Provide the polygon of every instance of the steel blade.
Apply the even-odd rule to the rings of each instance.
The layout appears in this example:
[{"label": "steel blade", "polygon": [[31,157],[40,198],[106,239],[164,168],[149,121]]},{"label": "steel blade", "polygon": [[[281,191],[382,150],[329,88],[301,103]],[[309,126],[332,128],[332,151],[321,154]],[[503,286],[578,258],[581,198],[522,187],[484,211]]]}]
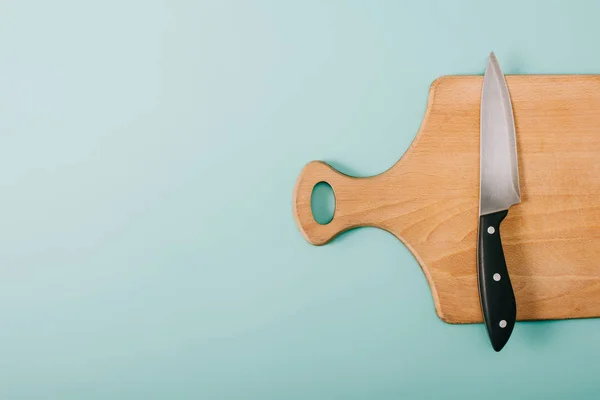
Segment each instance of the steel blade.
[{"label": "steel blade", "polygon": [[484,76],[481,101],[480,130],[480,215],[483,215],[507,209],[512,205],[520,202],[520,192],[515,128],[511,101],[507,85],[495,55],[491,52]]}]

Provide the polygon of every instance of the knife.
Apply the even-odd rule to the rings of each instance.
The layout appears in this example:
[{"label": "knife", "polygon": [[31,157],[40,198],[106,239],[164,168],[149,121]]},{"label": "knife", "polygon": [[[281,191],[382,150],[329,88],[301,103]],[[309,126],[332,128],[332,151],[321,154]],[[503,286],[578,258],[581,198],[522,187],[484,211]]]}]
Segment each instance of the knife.
[{"label": "knife", "polygon": [[505,346],[513,330],[516,320],[516,302],[505,259],[500,234],[500,224],[507,215],[510,206],[520,203],[520,192],[515,128],[511,102],[507,85],[497,60],[492,51],[485,71],[481,97],[480,122],[480,198],[477,255],[478,283],[481,306],[485,324],[493,348],[497,353]]}]

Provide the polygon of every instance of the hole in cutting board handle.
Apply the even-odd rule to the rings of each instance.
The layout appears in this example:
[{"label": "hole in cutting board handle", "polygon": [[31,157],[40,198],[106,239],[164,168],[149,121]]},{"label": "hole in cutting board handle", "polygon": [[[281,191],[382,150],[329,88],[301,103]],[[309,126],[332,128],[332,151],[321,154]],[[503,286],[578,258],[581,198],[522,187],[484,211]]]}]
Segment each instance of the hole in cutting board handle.
[{"label": "hole in cutting board handle", "polygon": [[311,195],[311,209],[313,217],[317,223],[324,225],[328,224],[333,219],[335,211],[335,195],[331,186],[327,182],[321,181],[314,186]]}]

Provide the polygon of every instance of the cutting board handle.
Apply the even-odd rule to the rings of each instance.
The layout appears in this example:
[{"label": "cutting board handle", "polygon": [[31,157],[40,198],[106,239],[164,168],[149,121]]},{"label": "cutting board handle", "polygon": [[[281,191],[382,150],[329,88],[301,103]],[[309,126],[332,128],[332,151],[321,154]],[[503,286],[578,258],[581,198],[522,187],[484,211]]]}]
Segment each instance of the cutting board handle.
[{"label": "cutting board handle", "polygon": [[[374,222],[369,220],[367,211],[372,205],[368,195],[371,184],[372,178],[357,178],[346,175],[336,170],[328,164],[322,161],[312,161],[303,168],[297,180],[293,196],[293,212],[299,229],[307,241],[314,245],[322,245],[327,243],[340,233],[359,226],[375,226]],[[319,224],[313,217],[311,205],[311,200],[313,189],[319,182],[327,182],[333,190],[335,198],[335,210],[332,220],[326,224]],[[366,206],[366,210],[361,209]]]}]

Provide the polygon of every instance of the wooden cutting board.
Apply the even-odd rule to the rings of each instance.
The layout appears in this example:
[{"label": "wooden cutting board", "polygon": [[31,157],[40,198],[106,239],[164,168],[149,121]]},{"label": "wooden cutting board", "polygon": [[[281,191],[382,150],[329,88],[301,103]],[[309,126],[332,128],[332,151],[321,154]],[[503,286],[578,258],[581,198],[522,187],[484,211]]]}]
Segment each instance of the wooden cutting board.
[{"label": "wooden cutting board", "polygon": [[[426,112],[419,132],[408,150],[392,168],[374,177],[355,178],[339,173],[324,162],[314,161],[306,165],[298,178],[293,196],[293,211],[298,226],[307,241],[315,245],[325,244],[340,232],[359,226],[379,227],[395,235],[414,255],[428,280],[438,316],[447,323],[482,323],[476,276],[476,243],[479,197],[479,112],[483,76],[446,76],[436,79],[431,86]],[[528,320],[600,317],[600,75],[508,75],[506,78],[514,110],[522,203],[512,207],[501,226],[505,255],[517,302],[517,320]],[[330,223],[321,226],[314,220],[311,210],[311,194],[314,186],[321,181],[329,182],[337,199],[334,217]]]}]

